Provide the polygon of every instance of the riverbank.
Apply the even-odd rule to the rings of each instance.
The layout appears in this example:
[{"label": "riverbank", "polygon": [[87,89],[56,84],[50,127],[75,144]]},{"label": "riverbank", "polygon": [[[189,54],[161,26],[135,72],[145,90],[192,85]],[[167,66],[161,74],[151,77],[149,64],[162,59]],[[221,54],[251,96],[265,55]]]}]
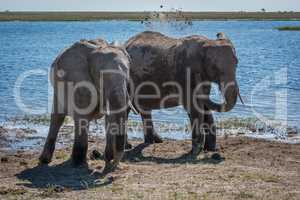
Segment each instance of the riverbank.
[{"label": "riverbank", "polygon": [[[278,125],[270,126],[254,118],[247,118],[243,119],[235,118],[217,121],[219,153],[202,153],[196,158],[190,158],[188,153],[191,148],[190,129],[186,126],[168,122],[154,123],[159,134],[175,138],[183,134],[187,139],[176,140],[164,138],[164,144],[144,145],[142,139],[142,125],[140,121],[130,120],[128,126],[130,141],[134,146],[133,150],[126,151],[125,158],[120,167],[117,171],[109,174],[101,174],[104,166],[103,156],[105,141],[104,120],[99,120],[90,125],[88,163],[90,167],[73,168],[68,160],[70,156],[73,142],[74,130],[73,123],[70,118],[66,118],[64,125],[60,130],[53,162],[48,166],[38,166],[38,158],[44,143],[49,126],[49,116],[27,116],[11,119],[0,126],[0,199],[113,199],[269,199],[299,199],[300,194],[298,189],[300,185],[300,138],[297,129],[283,129]],[[138,131],[139,135],[133,135]]]},{"label": "riverbank", "polygon": [[[40,150],[44,144],[50,124],[50,115],[31,115],[11,118],[4,122],[0,123],[0,150],[14,151],[23,150]],[[286,143],[295,144],[300,143],[300,135],[297,127],[288,127],[281,122],[264,122],[256,118],[234,118],[216,119],[217,135],[219,137],[225,137],[242,136]],[[159,135],[165,139],[186,140],[191,138],[191,129],[189,121],[184,120],[176,122],[166,121],[154,120],[154,126]],[[57,148],[63,148],[65,145],[73,142],[74,128],[74,123],[71,117],[67,117],[59,133],[57,143]],[[131,117],[128,122],[128,137],[131,139],[139,139],[143,138],[143,126],[141,120]],[[89,135],[90,140],[105,139],[104,119],[95,121],[91,121]]]},{"label": "riverbank", "polygon": [[13,153],[0,152],[1,163],[0,168],[0,199],[7,199],[138,199],[273,199],[300,199],[300,175],[300,144],[287,144],[243,137],[219,137],[220,152],[217,154],[203,153],[197,158],[193,159],[184,155],[190,151],[191,144],[190,140],[179,141],[171,140],[165,140],[163,144],[158,144],[147,146],[141,144],[142,140],[131,140],[135,148],[127,152],[124,160],[118,170],[109,174],[100,174],[105,164],[99,155],[98,161],[92,152],[96,150],[100,152],[104,151],[104,140],[89,141],[89,157],[88,161],[89,167],[73,168],[68,161],[71,150],[71,144],[66,145],[64,149],[56,150],[53,162],[48,166],[38,166],[38,159],[39,151],[20,151]]},{"label": "riverbank", "polygon": [[300,26],[285,26],[281,27],[277,27],[276,29],[280,31],[300,31]]},{"label": "riverbank", "polygon": [[[149,18],[154,12],[12,12],[9,11],[5,12],[0,12],[0,21],[86,21],[109,20],[125,20],[142,21]],[[173,12],[161,12],[166,16],[170,15],[175,20],[240,20],[274,20],[278,21],[282,20],[286,21],[291,20],[300,20],[300,12],[180,12],[179,15]]]}]

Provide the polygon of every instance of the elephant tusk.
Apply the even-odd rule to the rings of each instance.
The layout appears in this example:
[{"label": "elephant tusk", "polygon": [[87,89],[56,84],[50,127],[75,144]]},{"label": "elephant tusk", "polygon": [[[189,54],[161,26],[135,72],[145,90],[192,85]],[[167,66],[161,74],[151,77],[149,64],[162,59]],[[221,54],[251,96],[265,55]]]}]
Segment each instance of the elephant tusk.
[{"label": "elephant tusk", "polygon": [[128,102],[129,106],[136,115],[140,114],[139,113],[133,105],[131,101],[129,100]]},{"label": "elephant tusk", "polygon": [[238,95],[240,100],[243,105],[245,105],[245,104],[241,96],[239,91],[238,90]]},{"label": "elephant tusk", "polygon": [[106,102],[106,109],[107,115],[110,115],[111,114],[110,109],[110,105],[108,99]]},{"label": "elephant tusk", "polygon": [[127,89],[125,88],[124,88],[127,94],[128,100],[128,104],[132,111],[137,115],[141,114],[137,111],[137,110],[132,103],[130,99],[130,96]]}]

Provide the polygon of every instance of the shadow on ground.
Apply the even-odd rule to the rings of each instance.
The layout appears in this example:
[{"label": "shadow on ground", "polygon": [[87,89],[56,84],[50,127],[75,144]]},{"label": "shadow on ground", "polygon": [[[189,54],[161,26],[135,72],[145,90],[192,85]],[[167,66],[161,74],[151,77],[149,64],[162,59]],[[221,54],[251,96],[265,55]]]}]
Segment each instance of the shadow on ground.
[{"label": "shadow on ground", "polygon": [[98,187],[104,186],[112,183],[113,181],[111,177],[105,177],[104,178],[105,174],[98,173],[94,174],[92,169],[90,169],[86,166],[76,168],[72,166],[71,161],[67,161],[57,165],[51,166],[43,165],[39,165],[33,168],[27,169],[23,171],[16,175],[17,178],[24,181],[30,183],[23,183],[20,185],[24,186],[34,188],[64,187],[74,190],[81,190],[89,188]]},{"label": "shadow on ground", "polygon": [[151,156],[144,156],[143,154],[143,150],[151,144],[147,144],[143,143],[133,148],[133,149],[126,152],[123,158],[123,161],[134,162],[154,162],[158,164],[187,164],[185,163],[194,164],[218,164],[224,161],[225,159],[226,158],[222,157],[217,153],[216,153],[209,157],[207,156],[203,157],[205,158],[198,159],[197,156],[193,156],[191,152],[189,152],[178,157],[174,158],[167,158]]},{"label": "shadow on ground", "polygon": [[[67,161],[60,164],[51,166],[43,165],[39,165],[35,167],[25,170],[16,175],[17,178],[26,182],[20,185],[33,188],[45,188],[61,186],[74,190],[81,190],[89,188],[105,186],[110,184],[114,181],[112,177],[106,176],[108,172],[99,172],[93,173],[92,169],[88,168],[88,166],[76,168],[72,167],[71,161]],[[211,156],[204,156],[204,158],[199,159],[191,155],[191,153],[187,153],[175,158],[167,158],[151,156],[144,156],[143,151],[150,144],[140,144],[127,152],[126,150],[123,160],[130,163],[145,162],[153,162],[159,164],[187,164],[185,163],[194,164],[219,164],[225,160],[220,155],[216,153]],[[97,159],[103,159],[103,156],[102,156]]]}]

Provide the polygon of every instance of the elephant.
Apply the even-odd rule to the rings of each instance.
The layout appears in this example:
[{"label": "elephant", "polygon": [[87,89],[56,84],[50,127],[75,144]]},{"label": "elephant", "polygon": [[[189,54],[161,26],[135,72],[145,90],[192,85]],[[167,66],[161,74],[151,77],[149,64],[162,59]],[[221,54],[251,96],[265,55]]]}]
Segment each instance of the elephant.
[{"label": "elephant", "polygon": [[[218,33],[215,41],[203,36],[194,35],[177,39],[166,36],[158,32],[146,31],[133,36],[125,43],[125,47],[132,60],[130,71],[131,83],[129,86],[130,93],[133,97],[132,103],[140,114],[142,118],[144,129],[144,143],[161,143],[163,139],[154,131],[152,119],[151,111],[156,109],[169,108],[182,105],[188,114],[192,128],[192,154],[199,154],[202,150],[213,151],[217,150],[216,139],[216,129],[213,116],[211,111],[224,112],[228,112],[233,109],[237,101],[239,94],[239,89],[236,78],[236,70],[238,62],[236,51],[232,42],[228,39],[224,33]],[[222,93],[225,101],[221,103],[214,103],[209,97],[212,83],[218,84],[219,88]],[[199,126],[193,128],[197,122]],[[202,98],[194,98],[198,96]]]},{"label": "elephant", "polygon": [[104,154],[106,165],[117,165],[122,157],[127,134],[126,129],[127,113],[129,96],[127,90],[130,62],[130,58],[125,49],[121,47],[110,45],[101,38],[96,40],[82,40],[74,44],[59,55],[51,66],[50,79],[54,89],[53,102],[53,106],[49,131],[44,147],[39,159],[41,164],[46,164],[50,163],[55,149],[55,144],[59,130],[63,123],[66,116],[70,116],[74,119],[75,131],[75,138],[71,158],[73,164],[78,166],[86,163],[86,158],[88,146],[88,132],[89,122],[94,119],[98,119],[105,116],[106,138],[106,145]]}]

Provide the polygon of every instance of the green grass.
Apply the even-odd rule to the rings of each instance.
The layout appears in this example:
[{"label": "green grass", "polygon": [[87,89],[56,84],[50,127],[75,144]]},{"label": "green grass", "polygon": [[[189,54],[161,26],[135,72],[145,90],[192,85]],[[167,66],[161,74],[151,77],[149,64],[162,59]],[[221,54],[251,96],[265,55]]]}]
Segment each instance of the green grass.
[{"label": "green grass", "polygon": [[[124,20],[137,21],[144,20],[145,18],[150,16],[151,12],[0,12],[0,21],[85,21],[108,20]],[[182,13],[184,17],[176,17],[173,12],[162,12],[171,16],[177,20],[184,20],[187,18],[193,20],[300,20],[300,12],[184,12]]]},{"label": "green grass", "polygon": [[259,120],[258,119],[249,117],[250,118],[232,118],[224,119],[222,120],[217,122],[217,127],[223,129],[228,129],[245,128],[253,128],[255,127],[255,123]]},{"label": "green grass", "polygon": [[236,197],[235,199],[250,199],[255,198],[255,195],[251,193],[243,191],[241,191]]},{"label": "green grass", "polygon": [[300,26],[285,26],[281,27],[277,27],[276,29],[280,31],[300,31]]},{"label": "green grass", "polygon": [[240,179],[244,181],[256,181],[260,180],[258,181],[271,182],[276,183],[280,182],[280,177],[276,175],[272,174],[267,174],[265,173],[261,174],[263,173],[249,172],[246,171],[240,174]]},{"label": "green grass", "polygon": [[[248,130],[256,130],[260,127],[262,129],[270,129],[271,127],[267,124],[254,117],[240,118],[234,117],[232,118],[223,119],[219,120],[216,120],[216,127],[219,129],[238,129],[240,128]],[[50,115],[29,115],[25,116],[17,117],[7,120],[10,122],[25,124],[46,125],[50,125]],[[177,124],[173,123],[170,121],[164,121],[160,122],[154,120],[155,127],[159,129],[161,132],[173,131],[184,132],[191,132],[191,127],[189,123]],[[141,121],[137,121],[132,119],[129,119],[127,124],[130,131],[134,130],[137,131],[143,131],[143,125]],[[73,124],[73,119],[70,117],[66,117],[64,121],[65,124]],[[104,122],[103,119],[96,122],[101,123],[103,126]],[[280,122],[277,123],[280,125]]]}]

